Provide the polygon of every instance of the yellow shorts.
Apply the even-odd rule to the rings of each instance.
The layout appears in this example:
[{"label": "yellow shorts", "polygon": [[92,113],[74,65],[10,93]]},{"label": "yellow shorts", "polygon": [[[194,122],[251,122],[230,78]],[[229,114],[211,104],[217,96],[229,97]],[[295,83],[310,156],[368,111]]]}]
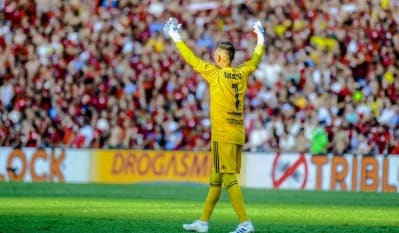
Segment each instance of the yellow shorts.
[{"label": "yellow shorts", "polygon": [[213,155],[214,161],[213,159],[214,164],[213,169],[214,169],[216,173],[240,173],[241,165],[241,157],[242,145],[213,141],[211,147],[211,151]]}]

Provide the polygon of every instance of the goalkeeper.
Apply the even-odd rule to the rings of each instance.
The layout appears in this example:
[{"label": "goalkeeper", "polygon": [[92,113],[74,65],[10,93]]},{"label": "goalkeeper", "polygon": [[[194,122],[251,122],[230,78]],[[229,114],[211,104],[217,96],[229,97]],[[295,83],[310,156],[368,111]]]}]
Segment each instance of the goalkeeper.
[{"label": "goalkeeper", "polygon": [[227,191],[233,208],[239,219],[240,223],[232,233],[241,233],[254,232],[254,228],[247,215],[244,205],[243,195],[240,187],[237,181],[237,175],[240,171],[241,165],[241,154],[242,148],[245,143],[244,112],[244,100],[247,90],[247,81],[250,76],[256,69],[262,57],[264,48],[264,28],[258,20],[254,25],[253,28],[257,36],[257,44],[251,59],[237,67],[231,67],[232,62],[235,54],[235,48],[231,42],[217,42],[213,56],[214,64],[203,60],[197,57],[185,43],[179,34],[179,29],[181,25],[171,18],[163,27],[164,32],[171,38],[176,45],[179,52],[185,61],[208,82],[210,90],[211,149],[213,157],[213,165],[208,193],[205,202],[202,214],[199,219],[190,224],[183,224],[183,229],[196,232],[208,232],[208,222],[221,193],[222,183]]}]

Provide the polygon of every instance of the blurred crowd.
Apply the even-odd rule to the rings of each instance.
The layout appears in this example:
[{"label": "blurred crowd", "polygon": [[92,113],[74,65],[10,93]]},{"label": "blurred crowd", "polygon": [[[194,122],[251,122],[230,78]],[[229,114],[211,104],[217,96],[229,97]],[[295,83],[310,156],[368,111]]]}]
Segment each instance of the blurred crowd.
[{"label": "blurred crowd", "polygon": [[182,24],[182,37],[200,58],[211,61],[213,48],[217,41],[230,39],[235,45],[237,50],[234,66],[251,57],[256,40],[251,28],[255,19],[261,20],[266,30],[265,54],[258,69],[248,83],[248,92],[245,105],[247,141],[244,150],[261,152],[268,151],[325,153],[358,153],[367,154],[384,153],[399,154],[399,2],[390,0],[311,0],[230,1],[168,0],[8,0],[0,0],[0,145],[5,146],[97,148],[119,148],[185,150],[208,150],[210,143],[209,96],[207,83],[183,61],[170,41],[164,38],[161,25],[170,17],[176,17]]}]

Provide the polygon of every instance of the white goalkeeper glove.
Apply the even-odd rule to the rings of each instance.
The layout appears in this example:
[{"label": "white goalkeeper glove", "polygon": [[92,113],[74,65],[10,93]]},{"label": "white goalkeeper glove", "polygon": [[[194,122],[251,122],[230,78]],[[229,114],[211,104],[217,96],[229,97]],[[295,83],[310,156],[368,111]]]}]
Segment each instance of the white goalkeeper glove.
[{"label": "white goalkeeper glove", "polygon": [[164,34],[170,37],[175,43],[182,40],[180,34],[179,35],[179,30],[181,26],[181,24],[178,24],[177,20],[172,19],[174,18],[169,18],[167,22],[164,24],[163,29]]},{"label": "white goalkeeper glove", "polygon": [[264,43],[265,39],[265,32],[264,28],[259,20],[258,20],[254,23],[253,28],[255,30],[252,30],[256,33],[257,37],[257,44],[259,45]]}]

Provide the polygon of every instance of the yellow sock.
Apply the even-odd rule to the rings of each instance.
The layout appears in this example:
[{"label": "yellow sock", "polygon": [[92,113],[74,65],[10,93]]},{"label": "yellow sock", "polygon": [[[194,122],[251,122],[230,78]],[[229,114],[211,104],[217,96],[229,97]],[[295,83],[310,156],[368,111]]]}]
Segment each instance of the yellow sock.
[{"label": "yellow sock", "polygon": [[221,186],[222,182],[221,181],[221,177],[220,173],[216,173],[214,169],[213,170],[210,179],[210,184],[204,207],[202,214],[200,218],[201,221],[209,221],[209,219],[217,202],[219,199],[221,192]]},{"label": "yellow sock", "polygon": [[221,190],[221,186],[217,187],[218,186],[210,186],[208,192],[203,210],[202,214],[200,218],[201,221],[209,221],[209,219],[218,200],[220,196]]},{"label": "yellow sock", "polygon": [[244,206],[244,201],[240,186],[238,184],[236,174],[222,174],[222,179],[223,183],[226,188],[232,205],[241,224],[242,223],[249,220]]}]

